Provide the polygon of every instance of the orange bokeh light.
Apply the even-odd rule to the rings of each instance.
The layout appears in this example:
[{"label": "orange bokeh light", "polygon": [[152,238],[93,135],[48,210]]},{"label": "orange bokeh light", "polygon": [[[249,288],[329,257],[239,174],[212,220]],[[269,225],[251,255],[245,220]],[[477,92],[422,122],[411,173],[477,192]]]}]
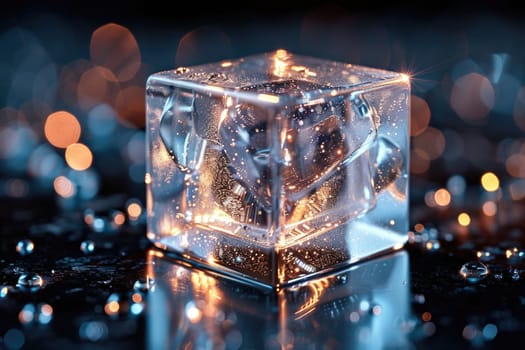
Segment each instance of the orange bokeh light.
[{"label": "orange bokeh light", "polygon": [[44,128],[45,135],[49,143],[58,148],[65,148],[74,143],[78,142],[81,132],[81,125],[74,115],[65,111],[58,111],[49,115],[46,120]]},{"label": "orange bokeh light", "polygon": [[434,200],[436,204],[442,207],[448,206],[450,204],[451,200],[451,196],[447,189],[442,188],[438,190],[437,190],[434,195]]},{"label": "orange bokeh light", "polygon": [[114,73],[115,78],[108,76],[109,80],[114,79],[121,81],[128,81],[132,79],[138,71],[141,65],[141,53],[136,39],[129,29],[115,23],[108,23],[96,29],[92,35],[90,45],[90,55],[93,62],[110,70]]},{"label": "orange bokeh light", "polygon": [[85,71],[80,78],[77,89],[77,97],[79,106],[87,110],[88,110],[100,103],[105,103],[112,104],[115,93],[115,89],[119,87],[111,80],[116,79],[113,73],[109,70],[100,66],[95,66]]},{"label": "orange bokeh light", "polygon": [[508,157],[505,161],[505,168],[506,170],[511,176],[519,178],[525,178],[525,155],[524,155],[520,153],[516,153]]},{"label": "orange bokeh light", "polygon": [[457,79],[457,80],[454,84],[450,97],[450,104],[452,108],[462,119],[473,122],[478,122],[484,119],[491,110],[494,105],[495,99],[495,91],[489,79],[477,73],[469,73]]},{"label": "orange bokeh light", "polygon": [[57,194],[64,198],[68,198],[74,195],[76,191],[75,186],[67,177],[63,176],[59,176],[54,180],[53,185],[54,189]]},{"label": "orange bokeh light", "polygon": [[438,129],[433,127],[427,127],[423,133],[413,138],[413,143],[414,149],[418,151],[418,155],[422,156],[424,153],[428,158],[430,160],[434,160],[440,157],[444,150],[446,145],[446,141],[444,136],[442,132]]},{"label": "orange bokeh light", "polygon": [[127,210],[129,216],[133,219],[133,218],[137,218],[141,215],[142,211],[142,207],[137,203],[132,203],[128,205]]},{"label": "orange bokeh light", "polygon": [[410,136],[417,136],[424,132],[428,126],[430,121],[431,115],[430,108],[428,104],[423,98],[413,95],[411,96],[410,113]]},{"label": "orange bokeh light", "polygon": [[115,108],[118,114],[119,119],[127,126],[140,127],[138,128],[144,127],[145,123],[144,114],[145,116],[145,88],[141,86],[130,86],[120,91],[117,96],[115,103]]},{"label": "orange bokeh light", "polygon": [[497,190],[499,188],[500,184],[499,178],[493,173],[492,172],[488,172],[483,174],[480,181],[484,189],[489,192],[493,192]]},{"label": "orange bokeh light", "polygon": [[462,226],[469,226],[471,222],[471,218],[470,215],[464,212],[463,212],[459,214],[457,218],[458,223]]},{"label": "orange bokeh light", "polygon": [[81,171],[87,169],[91,166],[93,159],[92,153],[89,148],[85,145],[80,143],[75,143],[70,145],[66,148],[65,157],[68,166],[75,170]]}]

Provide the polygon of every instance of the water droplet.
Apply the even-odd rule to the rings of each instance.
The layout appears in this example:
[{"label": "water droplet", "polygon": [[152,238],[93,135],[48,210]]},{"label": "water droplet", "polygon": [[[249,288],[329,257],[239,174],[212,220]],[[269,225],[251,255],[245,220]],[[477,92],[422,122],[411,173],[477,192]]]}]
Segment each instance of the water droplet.
[{"label": "water droplet", "polygon": [[519,270],[517,269],[512,269],[511,272],[511,278],[516,281],[520,279],[521,275]]},{"label": "water droplet", "polygon": [[91,240],[84,240],[86,241],[82,241],[80,245],[80,250],[85,254],[91,254],[95,249],[95,242]]},{"label": "water droplet", "polygon": [[463,264],[459,271],[460,275],[464,278],[469,282],[474,283],[479,281],[483,279],[488,275],[489,271],[487,267],[484,263],[477,261],[471,261]]},{"label": "water droplet", "polygon": [[34,252],[34,242],[29,239],[25,239],[19,241],[16,246],[16,251],[21,255],[28,255]]},{"label": "water droplet", "polygon": [[191,69],[187,67],[179,67],[175,69],[175,73],[178,74],[182,74],[186,73]]},{"label": "water droplet", "polygon": [[207,78],[207,81],[212,82],[218,83],[228,81],[229,79],[229,77],[223,73],[210,73]]},{"label": "water droplet", "polygon": [[43,286],[44,282],[41,276],[35,273],[25,273],[20,276],[16,285],[19,289],[34,292],[38,290]]},{"label": "water droplet", "polygon": [[8,285],[3,285],[5,286],[0,286],[0,299],[2,298],[6,298],[17,291],[15,287]]}]

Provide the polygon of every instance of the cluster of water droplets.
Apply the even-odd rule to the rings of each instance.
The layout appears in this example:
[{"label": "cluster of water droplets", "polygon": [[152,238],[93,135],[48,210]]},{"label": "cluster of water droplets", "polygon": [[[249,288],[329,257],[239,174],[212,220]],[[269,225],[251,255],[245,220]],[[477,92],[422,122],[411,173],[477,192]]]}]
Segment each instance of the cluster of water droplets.
[{"label": "cluster of water droplets", "polygon": [[[42,290],[51,285],[60,281],[60,270],[51,269],[48,275],[35,263],[48,248],[47,241],[41,241],[41,236],[50,235],[66,238],[77,242],[77,256],[79,260],[90,255],[94,256],[97,251],[113,247],[112,239],[122,232],[141,232],[145,219],[144,207],[140,200],[132,198],[117,209],[111,209],[111,205],[102,205],[103,210],[88,208],[81,212],[82,222],[72,222],[68,217],[59,217],[56,222],[32,224],[26,237],[21,237],[13,246],[20,263],[12,266],[14,275],[11,283],[0,284],[0,304],[8,305],[15,301],[20,304],[17,315],[19,326],[0,333],[0,348],[2,343],[10,349],[21,349],[29,339],[25,331],[33,327],[49,327],[55,319],[68,316],[63,314],[59,304],[60,298],[44,299]],[[139,278],[130,286],[129,290],[118,292],[112,291],[102,303],[94,308],[100,311],[87,317],[78,316],[78,338],[86,342],[101,342],[112,338],[115,331],[120,332],[124,329],[129,329],[130,335],[136,330],[137,318],[142,316],[146,308],[146,296],[156,283],[150,278]],[[73,271],[82,260],[77,261],[73,258],[65,258]],[[112,289],[111,278],[105,285]],[[71,293],[77,292],[78,288],[72,288]],[[33,267],[38,271],[32,271]]]}]

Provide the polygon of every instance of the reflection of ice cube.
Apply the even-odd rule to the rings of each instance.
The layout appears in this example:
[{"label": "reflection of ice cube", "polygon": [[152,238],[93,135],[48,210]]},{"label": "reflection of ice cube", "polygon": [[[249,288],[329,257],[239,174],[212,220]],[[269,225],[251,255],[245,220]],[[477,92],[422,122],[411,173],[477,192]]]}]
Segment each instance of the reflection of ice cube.
[{"label": "reflection of ice cube", "polygon": [[[363,262],[352,267],[305,283],[297,283],[282,289],[274,294],[263,291],[180,264],[154,254],[148,254],[148,275],[157,280],[156,287],[147,293],[147,306],[145,316],[146,350],[211,348],[210,344],[219,344],[218,348],[235,349],[279,349],[283,348],[294,349],[408,349],[413,348],[406,324],[413,316],[410,307],[410,286],[409,279],[410,263],[407,252],[402,250],[393,254]],[[330,339],[337,339],[337,347],[327,347]],[[228,326],[225,337],[225,322]]]},{"label": "reflection of ice cube", "polygon": [[[271,116],[267,109],[248,103],[238,104],[231,107],[219,128],[219,137],[229,161],[232,176],[246,187],[266,209],[271,207],[272,185],[275,175],[279,176],[287,199],[296,200],[304,197],[321,186],[325,180],[341,169],[341,165],[347,166],[369,146],[375,137],[376,131],[375,119],[370,108],[362,108],[366,105],[360,97],[337,96],[327,101],[321,99],[298,105],[294,105],[288,113],[286,109]],[[251,86],[252,89],[293,94],[303,82],[285,81],[257,87]],[[283,131],[278,133],[279,125]]]}]

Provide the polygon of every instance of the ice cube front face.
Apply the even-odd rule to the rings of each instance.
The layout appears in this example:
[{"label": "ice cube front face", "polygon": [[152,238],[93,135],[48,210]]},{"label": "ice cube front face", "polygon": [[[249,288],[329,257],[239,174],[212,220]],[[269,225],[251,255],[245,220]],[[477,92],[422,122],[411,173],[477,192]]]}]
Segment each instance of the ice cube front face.
[{"label": "ice cube front face", "polygon": [[150,75],[147,84],[147,193],[148,237],[155,245],[188,261],[255,285],[275,288],[321,274],[381,253],[401,248],[407,239],[408,223],[409,79],[403,74],[291,54],[283,50],[193,67],[185,67]]}]

